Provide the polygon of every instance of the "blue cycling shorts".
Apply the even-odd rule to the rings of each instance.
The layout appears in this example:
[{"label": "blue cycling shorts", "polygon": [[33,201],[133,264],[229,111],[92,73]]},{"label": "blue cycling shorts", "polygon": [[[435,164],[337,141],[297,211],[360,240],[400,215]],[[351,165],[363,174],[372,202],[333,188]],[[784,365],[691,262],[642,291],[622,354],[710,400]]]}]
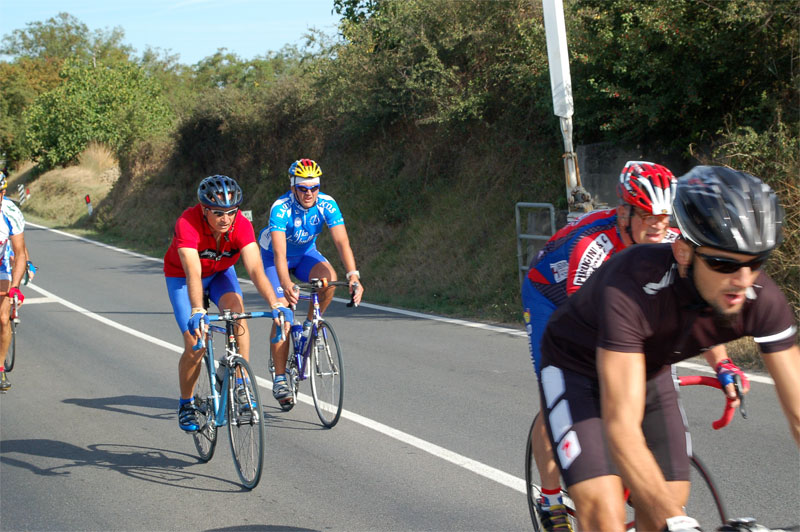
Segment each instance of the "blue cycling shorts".
[{"label": "blue cycling shorts", "polygon": [[[173,308],[174,317],[182,333],[188,332],[188,322],[191,316],[191,305],[188,294],[187,282],[185,277],[165,277],[168,295]],[[203,288],[204,292],[208,292],[210,300],[217,306],[224,293],[235,292],[241,296],[242,292],[236,274],[234,266],[231,266],[227,269],[209,276],[202,279]]]},{"label": "blue cycling shorts", "polygon": [[[310,272],[315,265],[322,262],[328,262],[326,258],[317,250],[316,246],[312,246],[302,255],[287,257],[289,272],[302,282],[308,282],[310,278]],[[260,249],[265,273],[273,287],[276,295],[279,298],[284,297],[284,291],[281,285],[274,262],[274,256],[272,252],[261,247]]]},{"label": "blue cycling shorts", "polygon": [[550,317],[556,309],[556,305],[535,288],[527,277],[524,278],[522,290],[523,315],[528,336],[531,359],[533,363],[537,378],[541,370],[541,341]]}]

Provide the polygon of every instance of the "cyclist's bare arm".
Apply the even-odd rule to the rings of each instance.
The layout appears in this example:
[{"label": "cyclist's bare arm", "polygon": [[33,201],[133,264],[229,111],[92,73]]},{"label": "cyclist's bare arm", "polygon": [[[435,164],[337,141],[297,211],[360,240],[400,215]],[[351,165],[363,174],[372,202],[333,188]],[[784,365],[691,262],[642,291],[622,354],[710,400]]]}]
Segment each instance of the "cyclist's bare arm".
[{"label": "cyclist's bare arm", "polygon": [[[645,358],[643,354],[619,352],[597,348],[597,363],[600,383],[602,416],[611,457],[621,472],[623,480],[637,499],[637,509],[648,509],[644,529],[649,529],[646,524],[651,523],[653,529],[660,529],[669,517],[684,515],[682,504],[670,489],[657,462],[648,447],[641,426],[644,415],[646,388]],[[637,528],[643,524],[637,514]]]},{"label": "cyclist's bare arm", "polygon": [[[357,271],[356,262],[349,242],[349,238],[346,229],[344,225],[338,225],[330,228],[332,239],[337,249],[346,271],[347,272]],[[347,280],[352,288],[357,281],[358,285],[353,292],[353,300],[356,305],[360,304],[362,293],[363,295],[363,284],[354,276]]]},{"label": "cyclist's bare arm", "polygon": [[284,291],[284,296],[290,305],[297,305],[299,293],[295,293],[293,289],[294,284],[291,278],[288,267],[286,235],[283,231],[271,231],[270,236],[275,266],[280,283]]},{"label": "cyclist's bare arm", "polygon": [[783,351],[762,354],[766,366],[775,383],[778,397],[796,443],[800,448],[800,347],[795,346]]},{"label": "cyclist's bare arm", "polygon": [[251,280],[261,296],[269,303],[271,307],[278,304],[278,300],[275,294],[272,286],[264,271],[259,245],[255,242],[251,242],[241,249],[241,258],[245,268]]},{"label": "cyclist's bare arm", "polygon": [[[187,286],[187,292],[189,299],[191,309],[204,309],[202,279],[202,267],[197,249],[191,248],[179,248],[178,253],[185,275]],[[194,334],[194,331],[188,331],[195,341],[200,341],[202,334]]]}]

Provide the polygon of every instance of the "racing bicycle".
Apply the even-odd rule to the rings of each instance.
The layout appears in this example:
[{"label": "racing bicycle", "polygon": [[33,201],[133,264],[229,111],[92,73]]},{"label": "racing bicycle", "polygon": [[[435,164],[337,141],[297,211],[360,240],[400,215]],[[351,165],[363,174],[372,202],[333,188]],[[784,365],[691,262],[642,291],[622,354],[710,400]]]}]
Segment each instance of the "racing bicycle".
[{"label": "racing bicycle", "polygon": [[[728,521],[726,509],[709,471],[697,455],[693,453],[690,459],[692,468],[690,479],[692,488],[687,510],[690,516],[693,508],[715,508],[716,512],[713,516],[714,527],[725,525]],[[542,496],[537,467],[533,457],[531,439],[533,428],[532,424],[527,440],[525,460],[525,473],[527,500],[533,527],[536,532],[542,532],[544,529],[541,523],[537,502]],[[680,386],[703,385],[720,389],[721,385],[716,377],[695,375],[678,376]],[[726,404],[721,418],[711,423],[716,431],[729,424],[734,415],[733,400],[726,397]],[[566,490],[561,491],[573,531],[578,529],[575,507]],[[629,498],[630,493],[626,490],[625,497],[627,504],[626,530],[634,530],[634,513]],[[740,400],[740,412],[746,419],[746,413],[743,396],[740,392],[741,383],[739,377],[735,376],[737,394]]]},{"label": "racing bicycle", "polygon": [[[201,460],[207,462],[214,456],[219,428],[227,425],[230,438],[230,447],[239,478],[246,489],[253,489],[258,483],[262,474],[265,439],[263,414],[255,376],[248,363],[239,353],[237,340],[239,324],[237,320],[264,317],[272,318],[272,312],[235,313],[224,309],[221,314],[208,315],[210,324],[203,338],[194,346],[195,350],[206,347],[203,363],[195,389],[194,398],[200,428],[193,434],[193,439]],[[215,360],[214,339],[219,334],[224,346],[224,353],[219,360]],[[224,321],[224,327],[212,323]]]},{"label": "racing bicycle", "polygon": [[[330,286],[349,286],[349,283],[342,281],[329,281],[325,279],[310,279],[308,283],[296,283],[297,288],[309,290],[309,295],[300,294],[299,299],[309,301],[313,309],[312,325],[306,337],[303,333],[303,327],[297,318],[291,326],[290,333],[289,352],[286,368],[287,380],[293,395],[293,402],[280,405],[285,410],[291,409],[296,402],[300,382],[309,378],[315,408],[320,420],[325,427],[330,428],[337,424],[342,412],[344,389],[344,373],[342,353],[336,333],[330,323],[321,317],[318,292]],[[270,349],[268,368],[274,381],[275,375],[275,367]],[[279,339],[283,339],[283,316],[281,313],[281,322]],[[354,303],[352,299],[346,306],[352,307]]]}]

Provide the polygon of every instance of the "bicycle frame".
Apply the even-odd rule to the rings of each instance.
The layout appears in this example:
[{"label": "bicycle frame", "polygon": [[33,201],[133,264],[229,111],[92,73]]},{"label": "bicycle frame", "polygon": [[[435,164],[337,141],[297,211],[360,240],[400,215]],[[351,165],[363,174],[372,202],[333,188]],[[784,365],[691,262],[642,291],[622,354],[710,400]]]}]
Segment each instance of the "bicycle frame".
[{"label": "bicycle frame", "polygon": [[234,358],[239,357],[236,339],[235,328],[238,324],[233,320],[251,318],[272,317],[271,313],[261,312],[256,312],[237,314],[233,313],[229,310],[225,310],[219,315],[209,315],[209,321],[226,321],[225,327],[209,324],[206,336],[210,337],[212,333],[224,334],[226,339],[225,348],[225,355],[220,360],[219,366],[224,366],[224,373],[218,378],[217,373],[218,369],[215,365],[215,359],[213,342],[205,342],[206,352],[204,356],[210,368],[210,373],[215,425],[217,427],[225,426],[228,422],[226,416],[228,401],[233,401],[233,388],[231,384],[236,376],[231,374]]},{"label": "bicycle frame", "polygon": [[[297,369],[297,381],[308,380],[308,365],[310,357],[312,344],[309,340],[316,337],[320,328],[319,324],[323,321],[320,309],[318,290],[329,286],[349,286],[347,282],[310,279],[308,284],[311,288],[311,292],[307,295],[302,294],[298,295],[298,300],[309,301],[313,309],[311,330],[307,338],[302,339],[302,325],[292,323],[290,331],[290,339],[293,349],[294,364]],[[327,332],[322,328],[323,337],[327,340]],[[283,316],[281,315],[281,331],[283,327]],[[346,306],[351,307],[353,303],[352,299]],[[297,310],[295,305],[293,310]]]}]

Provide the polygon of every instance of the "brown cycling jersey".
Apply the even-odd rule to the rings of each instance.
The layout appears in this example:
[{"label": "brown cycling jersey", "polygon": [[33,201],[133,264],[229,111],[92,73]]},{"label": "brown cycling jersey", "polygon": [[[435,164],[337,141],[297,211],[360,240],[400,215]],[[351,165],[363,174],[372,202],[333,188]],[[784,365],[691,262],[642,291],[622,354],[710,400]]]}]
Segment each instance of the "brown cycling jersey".
[{"label": "brown cycling jersey", "polygon": [[763,271],[749,291],[741,312],[730,324],[722,323],[701,298],[690,278],[680,278],[670,244],[641,244],[630,247],[614,256],[590,278],[584,286],[552,315],[542,340],[543,366],[553,365],[596,379],[596,347],[618,352],[645,353],[648,379],[662,367],[697,355],[715,345],[746,336],[753,336],[763,353],[782,351],[796,344],[796,329],[794,316],[783,293]]}]

